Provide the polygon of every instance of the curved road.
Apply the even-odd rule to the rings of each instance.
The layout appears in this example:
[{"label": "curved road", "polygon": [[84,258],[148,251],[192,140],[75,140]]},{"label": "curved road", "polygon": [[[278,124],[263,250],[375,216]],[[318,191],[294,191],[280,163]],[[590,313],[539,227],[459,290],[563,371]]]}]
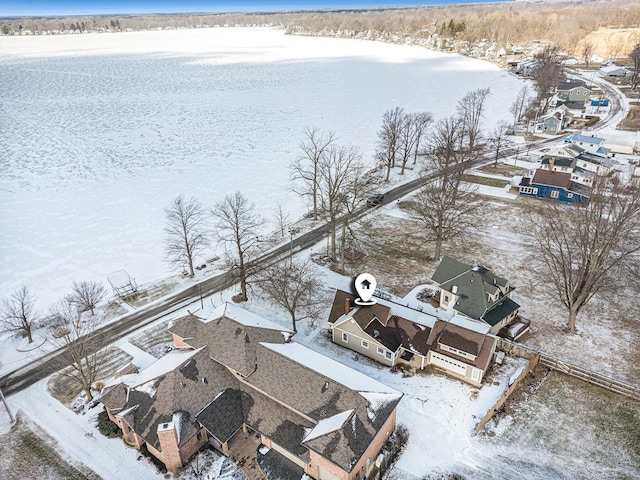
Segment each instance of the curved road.
[{"label": "curved road", "polygon": [[[199,300],[201,295],[207,296],[228,288],[238,282],[231,271],[213,276],[164,298],[123,316],[119,320],[100,328],[93,333],[88,344],[94,350],[123,338],[136,330]],[[0,387],[6,396],[24,389],[71,364],[72,359],[64,347],[50,353],[30,364],[16,369],[0,378]],[[292,239],[291,243],[284,244],[269,251],[253,261],[251,265],[265,268],[287,257],[293,247],[298,251],[311,247],[327,235],[329,223],[327,223]],[[433,176],[429,175],[411,181],[387,191],[381,206],[390,203],[420,188]],[[609,93],[612,104],[608,118],[597,123],[605,125],[616,121],[621,109],[621,101],[616,90],[601,84],[602,88]],[[468,167],[491,161],[492,154],[488,154],[468,163]],[[563,138],[553,138],[534,143],[531,148],[536,148],[550,143],[561,142]],[[363,207],[356,212],[356,218],[363,216],[377,208]],[[504,151],[501,157],[507,157],[516,153],[516,149],[512,148]]]}]

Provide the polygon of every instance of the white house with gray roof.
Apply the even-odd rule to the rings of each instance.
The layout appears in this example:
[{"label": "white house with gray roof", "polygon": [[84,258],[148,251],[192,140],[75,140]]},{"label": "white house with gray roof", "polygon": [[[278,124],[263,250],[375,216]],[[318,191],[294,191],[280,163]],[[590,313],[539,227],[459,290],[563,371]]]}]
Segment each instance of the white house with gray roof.
[{"label": "white house with gray roof", "polygon": [[440,308],[451,313],[455,312],[490,325],[490,333],[496,334],[504,327],[512,322],[516,317],[520,306],[510,298],[512,293],[515,288],[505,279],[496,275],[485,267],[479,265],[472,266],[449,257],[445,255],[431,278],[437,286],[436,297],[439,301]]}]

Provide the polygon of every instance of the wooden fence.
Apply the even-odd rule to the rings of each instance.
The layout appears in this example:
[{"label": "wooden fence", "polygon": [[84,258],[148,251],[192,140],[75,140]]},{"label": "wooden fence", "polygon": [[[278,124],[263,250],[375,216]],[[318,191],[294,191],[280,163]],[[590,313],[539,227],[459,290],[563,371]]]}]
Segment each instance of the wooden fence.
[{"label": "wooden fence", "polygon": [[523,345],[502,338],[498,338],[497,348],[508,353],[530,359],[529,363],[514,382],[493,407],[478,424],[475,431],[476,436],[483,429],[485,425],[501,408],[526,375],[539,364],[551,369],[625,396],[640,402],[640,389],[636,386],[627,384],[610,377],[558,359]]},{"label": "wooden fence", "polygon": [[640,388],[619,381],[615,379],[572,364],[561,361],[548,355],[542,355],[540,363],[549,368],[563,373],[616,393],[629,397],[640,402]]},{"label": "wooden fence", "polygon": [[517,378],[503,395],[489,411],[476,427],[475,434],[476,435],[483,429],[485,425],[503,406],[508,399],[528,373],[536,367],[540,361],[541,357],[539,353],[536,356],[532,358]]}]

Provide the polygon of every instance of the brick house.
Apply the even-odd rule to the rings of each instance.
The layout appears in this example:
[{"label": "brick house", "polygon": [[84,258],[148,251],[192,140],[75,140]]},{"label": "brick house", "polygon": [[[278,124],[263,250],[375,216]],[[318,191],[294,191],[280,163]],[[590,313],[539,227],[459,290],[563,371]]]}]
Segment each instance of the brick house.
[{"label": "brick house", "polygon": [[138,374],[122,376],[120,382],[105,388],[100,400],[105,406],[110,418],[122,428],[125,442],[136,447],[146,446],[148,451],[175,473],[207,442],[226,454],[229,450],[229,443],[237,432],[250,430],[261,436],[262,443],[298,465],[313,479],[361,480],[370,472],[382,447],[395,428],[396,408],[403,394],[362,374],[290,340],[292,333],[276,324],[233,305],[224,304],[205,318],[190,314],[177,320],[170,330],[177,348]]}]

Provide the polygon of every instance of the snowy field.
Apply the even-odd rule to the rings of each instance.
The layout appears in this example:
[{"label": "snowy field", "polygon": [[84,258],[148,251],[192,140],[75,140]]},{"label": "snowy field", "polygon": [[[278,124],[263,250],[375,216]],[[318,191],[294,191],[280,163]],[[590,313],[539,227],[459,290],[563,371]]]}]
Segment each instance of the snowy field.
[{"label": "snowy field", "polygon": [[0,299],[26,283],[39,297],[39,307],[45,308],[69,291],[72,281],[91,280],[105,281],[109,273],[124,268],[141,284],[169,275],[163,255],[164,208],[179,194],[193,195],[209,207],[233,190],[240,190],[270,222],[264,229],[273,228],[276,203],[282,203],[293,219],[303,214],[305,207],[289,190],[288,165],[298,154],[304,126],[336,131],[341,143],[358,146],[370,159],[384,110],[400,106],[409,111],[431,111],[437,119],[453,113],[456,101],[469,90],[489,86],[493,92],[487,103],[486,128],[510,116],[508,109],[521,86],[520,81],[487,62],[433,52],[422,48],[352,40],[284,36],[282,30],[229,28],[150,32],[32,37],[0,37],[0,261]]}]

